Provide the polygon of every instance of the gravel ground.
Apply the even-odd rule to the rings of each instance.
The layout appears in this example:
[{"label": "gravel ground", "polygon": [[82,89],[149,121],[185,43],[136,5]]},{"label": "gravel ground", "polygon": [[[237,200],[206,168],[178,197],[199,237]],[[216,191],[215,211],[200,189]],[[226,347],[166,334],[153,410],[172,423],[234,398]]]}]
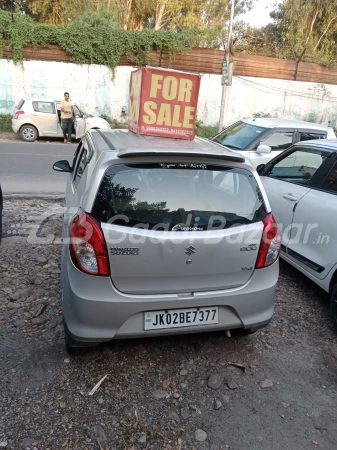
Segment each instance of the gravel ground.
[{"label": "gravel ground", "polygon": [[[90,450],[136,450],[140,449],[171,450],[199,449],[268,450],[336,449],[337,435],[336,383],[337,361],[336,335],[330,322],[327,295],[290,266],[282,263],[274,320],[269,327],[247,338],[226,338],[224,333],[191,335],[157,339],[116,341],[71,357],[64,351],[60,294],[60,257],[61,205],[52,201],[37,199],[5,200],[4,223],[4,238],[0,248],[0,396],[0,448],[16,450]],[[88,394],[105,375],[107,376],[93,396]]]}]

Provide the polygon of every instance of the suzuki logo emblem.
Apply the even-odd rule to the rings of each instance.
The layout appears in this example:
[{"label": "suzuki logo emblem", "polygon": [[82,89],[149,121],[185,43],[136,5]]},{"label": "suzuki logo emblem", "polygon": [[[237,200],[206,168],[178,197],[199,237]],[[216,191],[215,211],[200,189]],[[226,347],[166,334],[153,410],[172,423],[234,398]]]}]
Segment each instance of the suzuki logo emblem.
[{"label": "suzuki logo emblem", "polygon": [[191,246],[190,246],[186,248],[185,249],[185,253],[189,256],[190,256],[195,253],[195,247]]}]

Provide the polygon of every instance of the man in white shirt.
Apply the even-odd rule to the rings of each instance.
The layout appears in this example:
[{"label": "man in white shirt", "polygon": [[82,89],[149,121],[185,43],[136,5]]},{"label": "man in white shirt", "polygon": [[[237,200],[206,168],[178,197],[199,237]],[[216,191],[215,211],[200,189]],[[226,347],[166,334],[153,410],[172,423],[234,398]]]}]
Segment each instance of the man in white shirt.
[{"label": "man in white shirt", "polygon": [[61,124],[64,136],[64,143],[72,144],[71,143],[71,135],[73,123],[73,110],[72,103],[70,99],[70,96],[68,92],[64,92],[64,100],[62,100],[60,104],[61,116]]}]

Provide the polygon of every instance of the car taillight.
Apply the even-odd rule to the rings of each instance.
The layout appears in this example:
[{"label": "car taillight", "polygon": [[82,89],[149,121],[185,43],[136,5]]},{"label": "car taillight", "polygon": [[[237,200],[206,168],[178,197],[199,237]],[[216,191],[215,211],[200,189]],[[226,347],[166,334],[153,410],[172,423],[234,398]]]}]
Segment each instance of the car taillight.
[{"label": "car taillight", "polygon": [[281,236],[279,228],[271,212],[264,217],[263,221],[264,227],[263,234],[258,255],[256,264],[256,268],[262,268],[267,267],[273,264],[278,258],[280,252],[281,246]]},{"label": "car taillight", "polygon": [[14,119],[18,119],[19,116],[23,114],[25,114],[25,112],[21,110],[18,111],[17,110],[14,116]]},{"label": "car taillight", "polygon": [[75,266],[81,271],[91,275],[108,276],[109,274],[109,260],[106,246],[102,230],[99,222],[94,217],[80,209],[78,213],[75,216],[70,226],[70,250],[71,258]]}]

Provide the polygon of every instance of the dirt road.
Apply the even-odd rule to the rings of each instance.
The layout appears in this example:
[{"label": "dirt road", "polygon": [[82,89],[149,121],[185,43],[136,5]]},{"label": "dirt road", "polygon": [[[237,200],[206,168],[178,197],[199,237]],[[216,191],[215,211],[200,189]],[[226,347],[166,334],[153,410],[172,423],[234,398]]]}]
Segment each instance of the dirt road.
[{"label": "dirt road", "polygon": [[[224,334],[204,334],[157,339],[115,341],[71,358],[64,352],[60,293],[60,245],[54,243],[61,230],[60,205],[49,201],[31,199],[6,201],[4,214],[5,236],[0,248],[0,412],[0,448],[16,450],[60,450],[64,449],[81,450],[95,449],[114,450],[136,449],[171,450],[198,449],[269,450],[336,449],[337,433],[336,383],[337,379],[337,340],[329,318],[329,310],[325,294],[288,265],[282,264],[274,319],[269,327],[247,338],[226,338]],[[96,394],[90,396],[89,392],[107,374]],[[50,218],[43,221],[45,211]]]}]

